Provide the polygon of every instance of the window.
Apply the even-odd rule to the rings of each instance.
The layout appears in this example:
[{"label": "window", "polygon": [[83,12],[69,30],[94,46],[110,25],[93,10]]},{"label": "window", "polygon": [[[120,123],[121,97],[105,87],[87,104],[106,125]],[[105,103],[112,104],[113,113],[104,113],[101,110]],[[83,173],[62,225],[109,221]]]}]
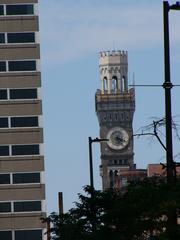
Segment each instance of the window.
[{"label": "window", "polygon": [[103,82],[103,89],[104,91],[108,90],[108,82],[107,77],[104,77]]},{"label": "window", "polygon": [[29,34],[29,32],[27,33],[7,33],[7,39],[8,43],[31,43],[35,42],[35,33],[31,32]]},{"label": "window", "polygon": [[37,89],[10,89],[10,99],[36,99],[37,97]]},{"label": "window", "polygon": [[5,34],[4,33],[0,33],[0,44],[5,43]]},{"label": "window", "polygon": [[124,159],[124,164],[128,165],[126,164],[128,164],[128,160],[126,159]]},{"label": "window", "polygon": [[16,173],[18,174],[13,174],[13,183],[15,184],[30,183],[40,183],[40,173]]},{"label": "window", "polygon": [[39,153],[39,145],[13,145],[12,148],[12,155],[38,155]]},{"label": "window", "polygon": [[0,72],[5,72],[6,70],[6,62],[4,61],[0,61]]},{"label": "window", "polygon": [[3,5],[0,5],[0,15],[4,15],[4,9]]},{"label": "window", "polygon": [[10,184],[10,174],[0,174],[0,184]]},{"label": "window", "polygon": [[118,81],[116,76],[113,76],[112,81],[112,92],[115,93],[117,91],[118,87]]},{"label": "window", "polygon": [[34,14],[34,9],[32,4],[21,5],[19,4],[17,5],[6,5],[6,11],[7,15],[29,15]]},{"label": "window", "polygon": [[0,239],[5,240],[12,240],[12,232],[10,231],[0,231]]},{"label": "window", "polygon": [[112,121],[112,115],[113,114],[109,113],[109,121]]},{"label": "window", "polygon": [[122,160],[119,160],[119,164],[122,165]]},{"label": "window", "polygon": [[11,203],[9,202],[0,202],[0,213],[4,213],[11,212]]},{"label": "window", "polygon": [[29,60],[27,61],[9,61],[8,63],[9,71],[35,71],[36,69],[36,62],[35,60],[29,61]]},{"label": "window", "polygon": [[111,160],[109,160],[109,165],[112,165],[113,163],[113,161]]},{"label": "window", "polygon": [[11,120],[11,127],[33,127],[38,126],[38,117],[12,117]]},{"label": "window", "polygon": [[0,146],[0,156],[9,156],[9,146]]},{"label": "window", "polygon": [[42,230],[18,230],[16,231],[15,232],[15,240],[42,240]]},{"label": "window", "polygon": [[122,162],[123,165],[127,165],[128,164],[128,160],[127,159],[123,159]]},{"label": "window", "polygon": [[37,211],[41,211],[41,201],[25,201],[23,202],[14,202],[14,212],[26,212]]},{"label": "window", "polygon": [[7,90],[3,89],[4,90],[0,90],[0,100],[8,99],[7,98]]},{"label": "window", "polygon": [[114,113],[115,119],[115,121],[118,121],[118,113]]},{"label": "window", "polygon": [[8,128],[8,118],[7,117],[5,118],[0,118],[0,128]]},{"label": "window", "polygon": [[106,121],[107,120],[107,116],[105,112],[103,114],[103,121]]}]

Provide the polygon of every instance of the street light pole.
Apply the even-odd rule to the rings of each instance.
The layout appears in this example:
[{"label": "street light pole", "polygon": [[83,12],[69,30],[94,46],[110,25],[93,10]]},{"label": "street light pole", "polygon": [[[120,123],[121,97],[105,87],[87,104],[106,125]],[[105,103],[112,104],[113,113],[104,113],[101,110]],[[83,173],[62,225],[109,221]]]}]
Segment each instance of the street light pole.
[{"label": "street light pole", "polygon": [[92,190],[91,195],[91,200],[92,202],[90,206],[91,211],[92,215],[92,232],[95,232],[96,230],[96,213],[94,203],[94,181],[93,170],[93,166],[92,149],[92,143],[95,142],[99,142],[108,141],[108,139],[101,139],[97,138],[93,139],[90,137],[88,137],[89,147],[89,164],[90,178],[90,182],[91,192]]},{"label": "street light pole", "polygon": [[93,139],[90,137],[88,138],[89,146],[89,163],[90,179],[90,185],[93,190],[94,188],[94,182],[93,169],[93,165],[92,150],[92,143],[95,142],[104,142],[109,140],[107,139],[101,139],[97,138]]},{"label": "street light pole", "polygon": [[172,142],[172,122],[171,103],[171,89],[173,86],[171,82],[170,75],[170,58],[169,39],[169,18],[168,14],[170,9],[169,7],[169,3],[166,1],[163,2],[164,23],[164,56],[165,76],[165,80],[163,86],[165,90],[165,108],[166,128],[166,151],[167,171],[167,177],[168,181],[172,181],[174,176],[174,167]]},{"label": "street light pole", "polygon": [[88,138],[89,142],[89,164],[90,178],[90,185],[92,189],[94,189],[94,185],[93,170],[93,166],[92,151],[92,142],[93,142],[91,137]]},{"label": "street light pole", "polygon": [[[171,82],[170,75],[170,57],[169,36],[169,15],[168,15],[170,10],[180,10],[180,3],[176,2],[175,4],[171,5],[166,1],[164,1],[163,4],[164,27],[164,56],[165,76],[165,80],[163,86],[165,90],[165,107],[166,129],[166,150],[167,172],[167,182],[169,183],[173,183],[176,179],[176,169],[175,164],[173,158],[173,153],[172,134],[172,123],[171,102],[171,90],[173,86]],[[170,209],[167,214],[168,219],[167,222],[167,232],[169,239],[178,239],[177,234],[178,236],[177,229],[177,218],[176,209]]]},{"label": "street light pole", "polygon": [[163,84],[163,86],[165,90],[165,108],[166,128],[166,151],[167,171],[167,181],[171,182],[175,180],[176,176],[176,172],[175,165],[173,158],[173,153],[172,132],[172,121],[171,100],[171,90],[173,86],[171,82],[170,75],[170,57],[169,36],[169,15],[168,15],[170,10],[180,10],[180,3],[176,1],[176,3],[171,5],[166,1],[164,1],[163,4],[164,27],[164,56],[165,76],[165,80]]}]

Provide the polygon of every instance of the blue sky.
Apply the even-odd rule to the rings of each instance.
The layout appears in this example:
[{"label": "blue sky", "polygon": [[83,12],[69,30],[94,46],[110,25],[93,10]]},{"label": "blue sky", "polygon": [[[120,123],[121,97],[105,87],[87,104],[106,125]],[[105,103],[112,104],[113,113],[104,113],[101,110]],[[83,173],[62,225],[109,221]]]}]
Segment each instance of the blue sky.
[{"label": "blue sky", "polygon": [[[64,206],[66,210],[73,206],[73,202],[77,200],[77,193],[82,191],[82,186],[89,184],[88,147],[88,136],[95,137],[99,135],[98,123],[95,112],[94,96],[97,88],[100,88],[100,83],[98,65],[98,53],[103,50],[127,50],[129,59],[129,84],[131,84],[134,73],[136,84],[162,84],[164,80],[163,57],[163,42],[162,1],[153,0],[52,0],[42,0],[39,7],[40,15],[41,66],[42,71],[44,127],[45,151],[46,185],[47,211],[51,212],[57,210],[57,192],[62,191],[64,195]],[[152,122],[152,117],[164,117],[164,90],[160,88],[136,88],[136,109],[133,126],[135,133],[141,127]],[[163,149],[156,141],[149,138],[140,138],[135,140],[134,150],[135,154],[135,162],[138,168],[146,168],[148,163],[157,163],[165,161]],[[180,11],[174,11],[170,15],[171,55],[171,75],[173,84],[179,84],[180,67]],[[101,180],[99,176],[99,167],[100,161],[98,144],[93,144],[93,153],[95,184],[97,189],[101,189]],[[172,108],[176,121],[179,122],[179,87],[172,89]],[[174,154],[178,153],[179,143],[174,138]],[[169,1],[172,5],[175,1]]]}]

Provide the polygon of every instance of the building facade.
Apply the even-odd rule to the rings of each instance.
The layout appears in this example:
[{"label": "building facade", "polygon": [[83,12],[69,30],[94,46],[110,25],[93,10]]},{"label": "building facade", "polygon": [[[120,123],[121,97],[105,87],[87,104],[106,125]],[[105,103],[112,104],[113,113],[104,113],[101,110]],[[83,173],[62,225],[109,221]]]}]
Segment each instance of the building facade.
[{"label": "building facade", "polygon": [[45,227],[41,220],[45,213],[45,195],[44,172],[43,138],[42,117],[41,85],[39,40],[38,11],[38,0],[0,0],[0,239],[5,240],[40,240],[45,239],[44,235]]},{"label": "building facade", "polygon": [[95,98],[96,100],[96,111],[99,123],[100,131],[100,138],[106,139],[110,140],[106,142],[101,142],[101,160],[100,173],[102,177],[102,184],[104,189],[115,187],[120,178],[121,172],[125,170],[135,169],[133,145],[133,129],[132,125],[135,108],[135,95],[134,88],[129,89],[128,84],[128,54],[124,51],[113,51],[111,52],[100,52],[99,62],[99,66],[101,85],[101,89],[97,90]]},{"label": "building facade", "polygon": [[[166,164],[153,163],[154,164],[148,164],[147,169],[147,177],[167,177],[167,169]],[[176,166],[176,176],[179,177],[180,175],[180,166]]]}]

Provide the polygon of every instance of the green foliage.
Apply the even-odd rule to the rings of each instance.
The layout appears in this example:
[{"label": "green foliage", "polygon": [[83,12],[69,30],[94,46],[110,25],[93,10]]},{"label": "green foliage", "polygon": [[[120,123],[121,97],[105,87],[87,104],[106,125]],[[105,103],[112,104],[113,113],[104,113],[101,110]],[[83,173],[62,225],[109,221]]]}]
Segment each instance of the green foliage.
[{"label": "green foliage", "polygon": [[71,240],[99,240],[103,239],[124,240],[173,240],[180,239],[180,232],[179,225],[176,224],[177,218],[176,216],[179,215],[180,203],[180,180],[172,184],[167,183],[164,179],[156,178],[149,178],[139,182],[133,182],[128,185],[126,189],[120,191],[114,189],[110,189],[106,191],[96,191],[88,186],[84,187],[85,195],[79,194],[79,202],[76,203],[75,208],[70,209],[67,213],[60,215],[53,213],[47,218],[51,220],[51,229],[52,239]]}]

